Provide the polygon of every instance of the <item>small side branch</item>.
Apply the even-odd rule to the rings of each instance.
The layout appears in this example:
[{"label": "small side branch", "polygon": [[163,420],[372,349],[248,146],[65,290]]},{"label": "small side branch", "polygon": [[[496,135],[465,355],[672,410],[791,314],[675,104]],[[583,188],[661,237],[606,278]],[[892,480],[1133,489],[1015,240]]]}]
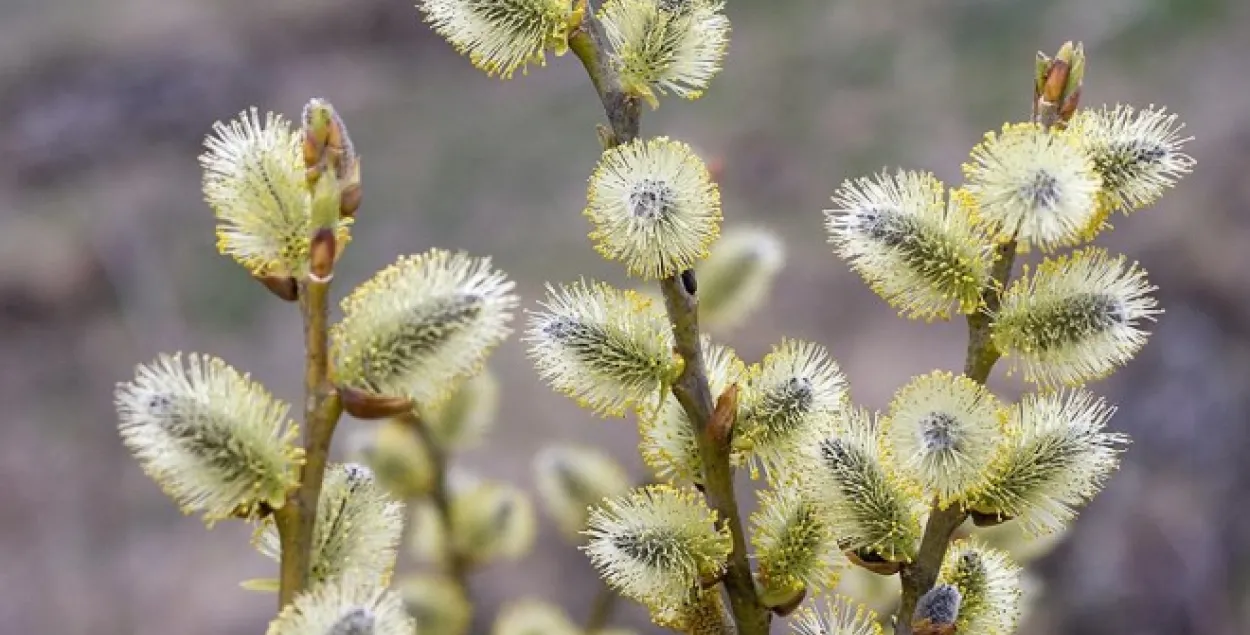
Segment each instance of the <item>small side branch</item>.
[{"label": "small side branch", "polygon": [[[895,626],[895,635],[912,635],[912,620],[919,599],[934,586],[954,532],[967,519],[967,513],[957,504],[943,509],[935,503],[931,509],[916,559],[904,566],[900,572],[902,596]],[[980,311],[967,316],[969,338],[964,374],[974,381],[984,384],[1001,354],[992,342],[992,317],[1001,305],[1001,296],[1011,275],[1017,251],[1017,243],[1013,240],[996,246],[996,259],[991,271],[991,281],[984,291],[985,307]]]},{"label": "small side branch", "polygon": [[[701,350],[697,313],[697,298],[686,291],[679,276],[660,281],[677,348],[685,363],[683,371],[671,390],[695,426],[699,442],[704,478],[704,495],[710,507],[717,512],[718,523],[730,529],[733,545],[724,581],[739,635],[768,635],[771,613],[758,600],[747,554],[746,534],[742,524],[734,490],[728,443],[706,434],[714,406],[714,398],[710,391]],[[584,66],[602,102],[612,133],[611,145],[627,143],[638,137],[640,126],[640,102],[623,88],[616,71],[606,58],[605,38],[602,25],[594,15],[587,15],[569,39],[570,47]]]}]

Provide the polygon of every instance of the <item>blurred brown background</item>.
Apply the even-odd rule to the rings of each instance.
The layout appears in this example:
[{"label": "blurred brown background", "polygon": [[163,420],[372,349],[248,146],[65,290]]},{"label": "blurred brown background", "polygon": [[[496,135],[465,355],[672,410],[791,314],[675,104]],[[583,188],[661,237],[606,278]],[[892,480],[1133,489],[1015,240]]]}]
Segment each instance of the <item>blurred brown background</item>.
[{"label": "blurred brown background", "polygon": [[[594,256],[579,209],[597,150],[598,103],[575,59],[563,57],[508,83],[487,79],[421,24],[411,0],[0,0],[0,515],[0,633],[239,634],[262,632],[273,598],[238,589],[238,580],[269,575],[274,567],[249,549],[247,528],[226,523],[206,533],[198,519],[181,516],[125,453],[116,436],[111,387],[162,350],[210,351],[253,373],[285,398],[298,399],[300,338],[296,316],[214,251],[211,214],[201,200],[196,155],[210,125],[250,105],[294,115],[309,96],[326,96],[343,111],[365,161],[365,204],[338,278],[340,293],[401,254],[439,246],[493,255],[532,307],[545,281],[589,275],[625,283],[620,269]],[[791,252],[770,309],[726,338],[752,361],[784,334],[827,344],[848,373],[856,401],[878,408],[909,375],[962,363],[963,324],[904,323],[833,256],[824,242],[820,211],[841,179],[896,165],[930,169],[949,180],[982,132],[1027,115],[1034,52],[1079,38],[1091,54],[1084,103],[1164,103],[1187,121],[1198,171],[1155,206],[1099,241],[1143,261],[1166,309],[1145,352],[1126,369],[1095,388],[1123,406],[1113,425],[1135,437],[1122,470],[1061,547],[1036,565],[1050,591],[1024,632],[1236,635],[1250,632],[1250,449],[1248,361],[1250,238],[1250,4],[1242,0],[757,0],[730,0],[734,32],[726,69],[701,102],[666,101],[644,117],[644,132],[678,135],[723,160],[727,225],[762,223],[783,234]],[[458,464],[528,484],[531,453],[551,440],[600,442],[639,471],[630,423],[595,420],[539,383],[515,337],[493,357],[507,405],[491,442]],[[544,523],[544,539],[523,564],[491,567],[473,580],[487,618],[505,597],[522,593],[559,601],[580,620],[596,587],[590,567]],[[996,387],[1011,397],[1021,384],[1000,374]],[[629,610],[619,620],[643,628],[640,612]]]}]

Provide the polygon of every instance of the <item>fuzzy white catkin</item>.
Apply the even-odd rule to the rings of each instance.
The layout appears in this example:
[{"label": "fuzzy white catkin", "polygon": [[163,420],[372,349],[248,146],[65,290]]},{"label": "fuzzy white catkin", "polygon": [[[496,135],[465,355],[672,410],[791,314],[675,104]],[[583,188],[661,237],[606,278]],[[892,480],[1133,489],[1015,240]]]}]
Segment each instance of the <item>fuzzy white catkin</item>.
[{"label": "fuzzy white catkin", "polygon": [[186,513],[201,512],[208,523],[231,517],[256,518],[265,510],[283,507],[287,491],[298,484],[296,472],[304,454],[295,444],[299,430],[288,418],[289,405],[273,398],[263,386],[210,355],[162,355],[150,364],[137,366],[135,380],[118,384],[114,394],[121,438],[143,469]]},{"label": "fuzzy white catkin", "polygon": [[[318,505],[311,558],[310,577],[316,583],[349,574],[360,580],[372,580],[384,585],[389,582],[396,560],[398,544],[401,538],[405,508],[404,504],[393,498],[377,481],[372,471],[363,465],[348,463],[330,465],[326,472]],[[280,539],[276,525],[271,518],[258,528],[256,543],[258,550],[276,561],[281,557]]]},{"label": "fuzzy white catkin", "polygon": [[675,377],[679,362],[673,353],[672,331],[663,309],[636,292],[616,289],[604,283],[581,280],[570,284],[548,287],[546,300],[540,303],[541,311],[530,312],[525,340],[529,347],[529,354],[542,378],[558,391],[571,397],[584,407],[602,416],[620,417],[631,409],[641,409],[657,402],[661,385]]},{"label": "fuzzy white catkin", "polygon": [[435,249],[420,255],[405,257],[371,277],[342,302],[343,319],[331,329],[332,377],[337,383],[383,395],[407,397],[427,406],[447,398],[458,380],[478,372],[486,355],[510,333],[509,325],[518,299],[512,292],[514,285],[505,274],[493,268],[489,258],[477,258]]},{"label": "fuzzy white catkin", "polygon": [[526,73],[530,64],[546,65],[546,51],[551,50],[561,56],[567,49],[567,38],[573,15],[571,3],[561,0],[421,0],[417,6],[423,13],[426,21],[460,53],[468,57],[473,65],[493,76],[510,79],[517,70]]},{"label": "fuzzy white catkin", "polygon": [[315,586],[296,596],[293,602],[285,607],[266,631],[266,635],[412,635],[414,627],[413,619],[405,612],[400,594],[387,590],[383,585],[349,576],[343,576]]}]

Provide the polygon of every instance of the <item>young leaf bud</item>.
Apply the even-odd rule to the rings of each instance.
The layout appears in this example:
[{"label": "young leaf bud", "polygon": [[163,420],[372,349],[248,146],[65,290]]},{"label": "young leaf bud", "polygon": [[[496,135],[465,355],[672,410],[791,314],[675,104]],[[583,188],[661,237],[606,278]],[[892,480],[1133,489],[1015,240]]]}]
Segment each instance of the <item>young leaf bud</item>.
[{"label": "young leaf bud", "polygon": [[836,208],[825,210],[826,226],[834,251],[862,276],[875,292],[907,317],[927,319],[949,317],[953,308],[961,313],[972,313],[981,305],[981,291],[988,277],[992,256],[991,242],[984,229],[975,219],[976,203],[965,191],[952,190],[947,201],[943,184],[930,173],[901,171],[893,175],[882,173],[872,178],[861,178],[845,182],[832,198]]},{"label": "young leaf bud", "polygon": [[589,508],[607,498],[626,494],[631,484],[623,469],[607,455],[592,448],[566,445],[546,447],[535,456],[533,466],[537,487],[543,507],[565,537],[580,543],[589,515]]},{"label": "young leaf bud", "polygon": [[304,162],[314,180],[319,179],[323,173],[329,176],[341,187],[336,188],[336,194],[352,184],[359,186],[359,176],[358,157],[345,124],[333,106],[325,99],[313,98],[305,105],[302,115],[302,127]]},{"label": "young leaf bud", "polygon": [[627,496],[608,500],[591,512],[587,532],[591,541],[583,548],[607,585],[657,611],[686,604],[694,598],[701,579],[718,576],[725,569],[725,561],[731,549],[731,538],[727,529],[713,529],[715,515],[693,489],[680,489],[665,485],[654,485],[636,490]]},{"label": "young leaf bud", "polygon": [[821,345],[784,338],[750,373],[741,407],[738,432],[734,440],[735,447],[750,453],[750,458],[764,465],[771,479],[775,479],[787,464],[794,461],[805,448],[831,434],[834,418],[846,403],[846,381],[836,364]]},{"label": "young leaf bud", "polygon": [[292,603],[286,606],[268,628],[265,635],[412,635],[414,622],[406,613],[400,596],[371,579],[359,579],[352,575],[329,580],[297,595]]},{"label": "young leaf bud", "polygon": [[800,609],[793,620],[792,635],[883,635],[884,632],[879,622],[876,613],[846,598],[838,596],[825,601],[821,607],[808,607]]},{"label": "young leaf bud", "polygon": [[[253,107],[228,124],[216,123],[213,127],[214,134],[205,140],[205,152],[198,158],[203,171],[203,193],[217,220],[217,245],[220,252],[231,257],[257,276],[285,276],[302,277],[308,273],[311,261],[310,239],[313,229],[310,195],[305,180],[300,137],[282,116],[270,113],[262,120]],[[349,242],[350,218],[334,221],[332,233],[340,250]]]},{"label": "young leaf bud", "polygon": [[954,635],[961,602],[961,595],[959,589],[949,584],[941,584],[933,587],[919,599],[912,620],[913,632],[917,635]]},{"label": "young leaf bud", "polygon": [[450,450],[468,449],[477,446],[495,422],[499,401],[498,381],[489,370],[485,370],[459,383],[448,399],[435,405],[421,407],[421,420],[430,430],[435,439],[442,448]]},{"label": "young leaf bud", "polygon": [[366,437],[358,451],[360,457],[373,471],[380,485],[397,499],[404,500],[426,496],[432,491],[434,477],[433,462],[429,452],[416,433],[409,425],[397,420],[389,420],[380,423],[371,430],[361,431]]},{"label": "young leaf bud", "polygon": [[885,562],[894,563],[910,561],[914,557],[921,533],[917,511],[918,502],[888,469],[881,455],[878,424],[866,410],[856,408],[845,412],[845,421],[835,435],[809,446],[803,488],[807,496],[824,507],[824,516],[844,550],[878,557]]},{"label": "young leaf bud", "polygon": [[1071,132],[1087,155],[1092,159],[1094,171],[1101,177],[1102,185],[1100,200],[1104,217],[1117,210],[1127,215],[1152,204],[1184,175],[1192,171],[1195,160],[1183,152],[1184,146],[1194,138],[1180,136],[1185,124],[1178,122],[1177,115],[1153,107],[1137,110],[1130,106],[1119,105],[1112,109],[1083,110],[1076,115],[1070,127]]},{"label": "young leaf bud", "polygon": [[772,232],[757,228],[727,231],[711,250],[705,262],[699,265],[699,315],[701,323],[711,330],[728,330],[740,324],[760,307],[773,285],[775,277],[784,264],[785,250],[782,241]]},{"label": "young leaf bud", "polygon": [[289,406],[273,398],[263,387],[216,358],[190,354],[185,364],[180,354],[159,356],[152,364],[137,366],[135,380],[116,385],[115,400],[121,438],[143,469],[187,513],[202,512],[206,523],[233,517],[253,519],[284,505],[287,492],[298,485],[297,467],[302,463],[303,451],[295,445],[298,435],[297,426],[288,419]]},{"label": "young leaf bud", "polygon": [[956,632],[990,635],[1009,635],[1014,632],[1019,615],[1020,588],[1020,569],[1003,553],[968,540],[957,540],[950,545],[939,576],[939,583],[951,585],[957,589],[961,599],[956,622]]},{"label": "young leaf bud", "polygon": [[1004,433],[1004,413],[1002,403],[982,385],[965,377],[937,371],[915,378],[895,394],[883,432],[890,454],[902,473],[925,491],[926,495],[937,497],[943,507],[975,495],[984,487]]},{"label": "young leaf bud", "polygon": [[581,635],[582,631],[572,623],[562,609],[545,602],[533,599],[524,599],[507,604],[500,612],[491,630],[491,635]]},{"label": "young leaf bud", "polygon": [[973,504],[973,508],[983,513],[1018,517],[1026,529],[1034,533],[1048,533],[1059,530],[1076,515],[1076,509],[1094,496],[1117,465],[1120,448],[1128,439],[1123,435],[1103,431],[1115,409],[1086,390],[1026,396],[1021,403],[1011,409],[1010,429],[1015,430],[1007,449],[995,463],[990,483]]},{"label": "young leaf bud", "polygon": [[712,79],[719,71],[728,46],[730,24],[723,12],[723,0],[693,0],[677,3],[666,0],[608,0],[598,12],[610,44],[615,53],[621,80],[631,93],[647,101],[652,108],[658,107],[658,95],[665,95],[670,91],[685,99],[696,99],[702,95]]},{"label": "young leaf bud", "polygon": [[398,581],[397,590],[403,601],[404,608],[413,619],[418,633],[435,633],[439,635],[467,635],[472,615],[472,606],[463,589],[448,577],[433,575],[412,575]]},{"label": "young leaf bud", "polygon": [[473,65],[492,76],[498,75],[509,80],[518,69],[525,75],[529,64],[546,65],[546,51],[551,48],[558,56],[567,51],[569,32],[576,24],[572,3],[567,0],[421,0],[418,5],[426,21],[460,53],[467,56]]},{"label": "young leaf bud", "polygon": [[1082,150],[1078,139],[1069,132],[1054,130],[1048,131],[1035,124],[1006,125],[1000,134],[987,133],[984,141],[972,150],[969,162],[963,165],[968,190],[979,203],[979,215],[993,225],[1000,240],[1017,239],[1022,249],[1037,246],[1046,251],[1079,243],[1090,238],[1089,230],[1098,212],[1098,196],[1102,182],[1090,158]]},{"label": "young leaf bud", "polygon": [[[675,395],[664,395],[664,402],[657,416],[642,416],[640,423],[640,449],[643,460],[657,477],[672,482],[702,484],[702,462],[695,428]],[[713,343],[705,336],[702,340],[702,351],[710,389],[713,395],[722,395],[731,386],[743,382],[746,372],[744,366],[732,349]]]},{"label": "young leaf bud", "polygon": [[1080,384],[1106,376],[1129,361],[1145,344],[1148,334],[1140,328],[1143,321],[1152,321],[1160,311],[1150,293],[1156,289],[1147,282],[1145,271],[1122,256],[1113,257],[1100,248],[1088,248],[1043,261],[1034,273],[1027,272],[1009,287],[993,323],[993,342],[1005,355],[1018,357],[1017,365],[1024,367],[1025,379],[1045,387]]},{"label": "young leaf bud", "polygon": [[[397,549],[403,526],[404,505],[390,497],[377,483],[371,470],[360,464],[332,464],[327,470],[320,495],[314,531],[310,577],[315,584],[346,575],[385,586],[388,582],[396,561]],[[276,523],[270,518],[257,528],[255,542],[260,553],[280,561],[281,547]]]},{"label": "young leaf bud", "polygon": [[375,275],[343,301],[343,319],[331,331],[332,377],[337,384],[380,394],[408,397],[422,404],[436,403],[447,396],[456,380],[477,371],[487,353],[507,336],[517,297],[511,294],[514,285],[502,272],[492,269],[489,259],[433,250],[422,255],[406,257]]},{"label": "young leaf bud", "polygon": [[808,493],[790,484],[780,484],[774,489],[760,493],[759,510],[751,516],[751,539],[755,554],[760,601],[768,608],[783,607],[806,594],[819,592],[836,586],[843,559],[832,526],[834,522]]},{"label": "young leaf bud", "polygon": [[589,181],[585,215],[595,227],[590,235],[598,252],[607,259],[624,262],[629,274],[647,280],[676,276],[707,256],[709,246],[717,239],[722,218],[719,192],[702,161],[687,144],[661,137],[647,140],[637,140],[605,151]]},{"label": "young leaf bud", "polygon": [[642,408],[658,398],[661,385],[675,378],[680,370],[679,358],[674,355],[671,328],[663,309],[635,292],[618,290],[605,284],[583,281],[557,287],[548,286],[548,298],[541,306],[545,311],[531,313],[526,338],[530,355],[541,376],[557,390],[577,400],[579,404],[602,416],[623,416],[628,408]]}]

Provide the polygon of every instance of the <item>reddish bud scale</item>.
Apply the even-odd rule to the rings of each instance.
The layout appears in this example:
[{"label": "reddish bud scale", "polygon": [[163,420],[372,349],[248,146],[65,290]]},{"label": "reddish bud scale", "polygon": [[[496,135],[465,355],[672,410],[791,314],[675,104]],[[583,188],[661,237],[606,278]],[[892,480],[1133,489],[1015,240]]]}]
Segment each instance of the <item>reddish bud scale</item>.
[{"label": "reddish bud scale", "polygon": [[913,631],[914,635],[954,635],[956,631],[956,624],[941,624],[935,623],[928,619],[923,619],[913,624]]},{"label": "reddish bud scale", "polygon": [[1075,114],[1079,105],[1081,93],[1080,87],[1078,87],[1066,97],[1060,109],[1059,114],[1062,121],[1066,122],[1070,121]]},{"label": "reddish bud scale", "polygon": [[719,447],[726,446],[732,433],[738,409],[738,402],[739,386],[735,383],[727,387],[718,398],[714,411],[707,427],[707,433],[715,444]]},{"label": "reddish bud scale", "polygon": [[336,255],[336,240],[334,230],[330,228],[320,228],[315,232],[310,245],[311,258],[310,269],[311,274],[316,280],[325,281],[329,279],[332,274]]},{"label": "reddish bud scale", "polygon": [[400,396],[381,395],[350,387],[342,386],[336,388],[340,396],[345,411],[356,418],[366,420],[373,420],[396,417],[409,413],[415,407],[415,403],[412,399]]},{"label": "reddish bud scale", "polygon": [[1051,65],[1043,85],[1042,98],[1048,102],[1053,103],[1059,102],[1063,97],[1063,93],[1067,83],[1070,65],[1062,59],[1057,59],[1052,61]]},{"label": "reddish bud scale", "polygon": [[800,607],[806,598],[808,593],[806,588],[801,588],[790,601],[778,606],[770,607],[770,610],[776,615],[780,617],[787,617]]},{"label": "reddish bud scale", "polygon": [[901,569],[902,565],[898,562],[885,559],[874,553],[863,551],[850,550],[843,553],[850,562],[878,575],[889,576],[897,574]]},{"label": "reddish bud scale", "polygon": [[298,284],[294,277],[288,276],[276,276],[258,275],[254,278],[268,289],[272,294],[281,299],[288,302],[295,302],[298,298]]}]

